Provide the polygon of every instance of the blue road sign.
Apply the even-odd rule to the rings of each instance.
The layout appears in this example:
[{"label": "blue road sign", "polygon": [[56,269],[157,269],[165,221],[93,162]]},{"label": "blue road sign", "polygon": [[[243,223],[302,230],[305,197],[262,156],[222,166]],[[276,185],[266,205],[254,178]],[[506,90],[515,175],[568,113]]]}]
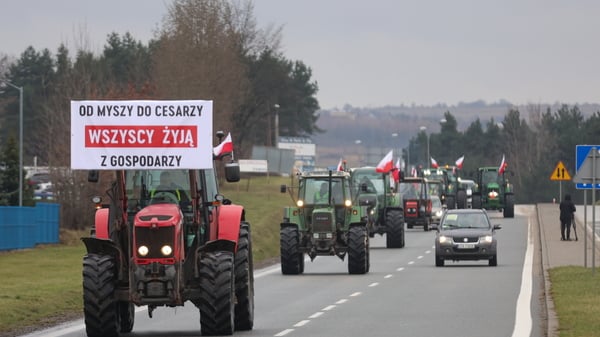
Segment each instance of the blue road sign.
[{"label": "blue road sign", "polygon": [[[583,163],[587,157],[592,147],[596,147],[597,150],[600,150],[600,145],[576,145],[576,173],[580,169]],[[583,183],[576,183],[576,189],[592,189],[592,184],[590,183],[587,184]],[[596,183],[596,189],[600,189],[600,183]]]}]

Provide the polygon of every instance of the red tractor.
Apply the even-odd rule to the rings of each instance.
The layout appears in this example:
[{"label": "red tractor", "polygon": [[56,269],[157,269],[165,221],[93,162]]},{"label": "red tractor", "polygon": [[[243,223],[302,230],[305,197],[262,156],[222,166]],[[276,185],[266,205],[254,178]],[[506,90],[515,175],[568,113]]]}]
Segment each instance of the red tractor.
[{"label": "red tractor", "polygon": [[[189,300],[199,309],[201,334],[206,335],[230,335],[236,330],[252,330],[254,317],[254,283],[250,226],[246,220],[243,206],[235,205],[219,193],[215,169],[153,169],[143,170],[116,170],[111,186],[107,191],[110,201],[104,205],[100,197],[95,197],[96,208],[95,221],[90,237],[82,238],[87,250],[83,260],[83,291],[85,324],[88,337],[108,337],[131,332],[134,325],[134,306],[147,306],[150,318],[157,307],[179,307]],[[226,181],[239,181],[239,166],[232,161],[225,165]],[[99,180],[99,171],[90,171],[88,180],[95,183]]]}]

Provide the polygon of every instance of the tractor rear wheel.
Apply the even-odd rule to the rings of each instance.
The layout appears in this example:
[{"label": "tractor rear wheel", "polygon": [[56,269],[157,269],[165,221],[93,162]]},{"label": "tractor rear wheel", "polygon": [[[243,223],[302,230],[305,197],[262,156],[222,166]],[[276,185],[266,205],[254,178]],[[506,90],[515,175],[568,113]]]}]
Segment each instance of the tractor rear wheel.
[{"label": "tractor rear wheel", "polygon": [[83,293],[84,317],[86,328],[87,337],[118,337],[120,328],[118,302],[115,298],[114,294],[116,286],[115,266],[114,257],[108,255],[86,254],[83,260]]},{"label": "tractor rear wheel", "polygon": [[472,198],[472,208],[475,209],[481,209],[482,207],[482,202],[481,195],[473,195]]},{"label": "tractor rear wheel", "polygon": [[198,269],[200,274],[200,297],[199,303],[201,331],[202,335],[231,335],[234,331],[235,294],[234,277],[234,258],[233,253],[226,251],[204,252],[199,261]]},{"label": "tractor rear wheel", "polygon": [[466,208],[467,195],[465,190],[460,190],[458,191],[457,192],[457,198],[456,200],[457,208],[462,209]]},{"label": "tractor rear wheel", "polygon": [[506,194],[505,197],[505,203],[503,211],[503,216],[506,218],[513,218],[514,216],[514,195],[512,194]]},{"label": "tractor rear wheel", "polygon": [[250,330],[253,328],[254,308],[254,282],[253,269],[252,248],[250,230],[249,224],[243,223],[240,230],[237,252],[235,256],[235,290],[237,302],[235,305],[235,330]]},{"label": "tractor rear wheel", "polygon": [[294,274],[300,274],[304,268],[303,262],[304,263],[303,255],[299,250],[299,234],[297,228],[293,227],[285,227],[280,229],[280,252],[281,270],[283,275]]},{"label": "tractor rear wheel", "polygon": [[369,245],[369,240],[366,228],[363,226],[354,226],[349,229],[348,236],[348,270],[350,274],[364,274],[368,272],[370,266]]},{"label": "tractor rear wheel", "polygon": [[403,212],[399,210],[388,210],[386,213],[386,248],[400,248],[404,247],[404,225]]}]

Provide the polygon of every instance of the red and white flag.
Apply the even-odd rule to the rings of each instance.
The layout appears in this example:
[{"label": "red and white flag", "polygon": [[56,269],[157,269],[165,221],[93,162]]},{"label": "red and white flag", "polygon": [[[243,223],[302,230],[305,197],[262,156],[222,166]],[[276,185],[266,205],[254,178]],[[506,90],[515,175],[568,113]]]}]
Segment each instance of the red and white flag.
[{"label": "red and white flag", "polygon": [[233,151],[233,145],[230,133],[228,133],[227,137],[217,146],[213,148],[213,153],[215,157],[219,157],[227,153],[229,153]]},{"label": "red and white flag", "polygon": [[505,155],[503,154],[502,160],[500,165],[498,169],[498,175],[500,175],[504,173],[508,165],[506,161],[505,160]]},{"label": "red and white flag", "polygon": [[390,171],[392,169],[393,165],[393,150],[389,150],[391,151],[377,164],[376,168],[376,172],[382,173],[386,173]]},{"label": "red and white flag", "polygon": [[457,159],[455,163],[457,168],[460,169],[462,169],[463,164],[464,160],[464,154],[463,156]]},{"label": "red and white flag", "polygon": [[340,160],[337,166],[336,170],[339,171],[344,171],[343,162],[342,158],[340,158]]},{"label": "red and white flag", "polygon": [[397,183],[398,182],[400,181],[401,172],[400,159],[398,158],[392,170],[392,173],[393,181]]},{"label": "red and white flag", "polygon": [[432,157],[430,158],[431,162],[431,167],[434,168],[438,168],[439,166],[436,160]]}]

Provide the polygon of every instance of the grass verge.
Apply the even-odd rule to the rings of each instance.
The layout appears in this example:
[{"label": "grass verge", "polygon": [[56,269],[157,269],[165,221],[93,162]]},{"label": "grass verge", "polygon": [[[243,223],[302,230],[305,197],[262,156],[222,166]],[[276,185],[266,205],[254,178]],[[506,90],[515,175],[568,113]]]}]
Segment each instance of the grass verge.
[{"label": "grass verge", "polygon": [[600,275],[592,275],[591,269],[577,266],[566,266],[553,268],[549,270],[551,285],[550,291],[552,296],[555,308],[559,321],[559,336],[566,337],[598,336],[600,329],[600,320],[597,319],[600,315]]},{"label": "grass verge", "polygon": [[[85,253],[85,248],[79,238],[88,235],[88,231],[79,232],[63,231],[60,235],[62,244],[39,246],[33,249],[4,252],[0,252],[0,268],[4,278],[0,285],[0,336],[10,336],[56,324],[70,318],[81,317],[83,311],[82,302],[82,258]],[[289,195],[280,193],[280,184],[290,184],[290,178],[276,177],[251,177],[234,184],[223,184],[220,192],[234,203],[243,205],[246,213],[246,220],[251,223],[252,232],[254,263],[258,264],[279,255],[279,226],[283,212],[283,207],[290,205],[292,201]]]}]

